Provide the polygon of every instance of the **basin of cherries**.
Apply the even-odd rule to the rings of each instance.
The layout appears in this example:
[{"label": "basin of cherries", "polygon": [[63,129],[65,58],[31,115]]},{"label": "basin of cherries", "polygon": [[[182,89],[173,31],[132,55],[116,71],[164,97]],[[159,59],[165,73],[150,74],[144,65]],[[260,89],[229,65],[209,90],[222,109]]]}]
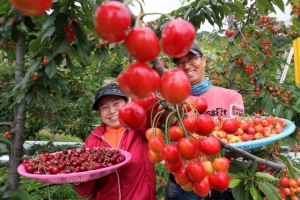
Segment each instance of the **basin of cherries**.
[{"label": "basin of cherries", "polygon": [[26,172],[32,174],[45,174],[49,175],[53,174],[65,174],[76,173],[95,170],[110,167],[122,163],[126,158],[122,151],[118,149],[98,148],[82,148],[76,149],[74,148],[70,150],[63,150],[62,152],[50,153],[44,153],[40,154],[33,158],[23,160],[22,164],[24,167]]},{"label": "basin of cherries", "polygon": [[281,133],[284,131],[284,127],[288,124],[285,120],[278,117],[268,116],[263,117],[259,114],[255,114],[254,116],[250,117],[237,117],[233,119],[228,119],[220,117],[216,122],[216,125],[212,134],[216,136],[220,139],[226,143],[230,143],[245,142],[253,140],[258,140],[264,138],[270,137]]}]

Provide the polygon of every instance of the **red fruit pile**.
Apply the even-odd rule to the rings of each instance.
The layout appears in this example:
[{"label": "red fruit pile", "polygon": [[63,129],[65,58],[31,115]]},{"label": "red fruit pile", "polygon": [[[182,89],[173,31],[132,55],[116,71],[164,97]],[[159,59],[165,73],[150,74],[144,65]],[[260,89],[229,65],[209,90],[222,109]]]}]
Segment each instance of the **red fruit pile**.
[{"label": "red fruit pile", "polygon": [[213,134],[219,138],[226,143],[247,142],[245,141],[256,140],[268,137],[282,133],[284,131],[284,127],[288,124],[286,121],[278,117],[269,116],[263,117],[256,113],[254,117],[238,117],[234,119],[228,119],[220,117],[218,121],[216,122],[216,126],[213,132]]},{"label": "red fruit pile", "polygon": [[119,149],[94,148],[90,149],[86,148],[79,148],[81,149],[62,150],[64,151],[52,154],[46,153],[39,154],[37,157],[22,161],[23,166],[24,166],[27,173],[38,174],[64,174],[75,173],[94,170],[109,167],[120,163],[124,161],[125,157]]}]

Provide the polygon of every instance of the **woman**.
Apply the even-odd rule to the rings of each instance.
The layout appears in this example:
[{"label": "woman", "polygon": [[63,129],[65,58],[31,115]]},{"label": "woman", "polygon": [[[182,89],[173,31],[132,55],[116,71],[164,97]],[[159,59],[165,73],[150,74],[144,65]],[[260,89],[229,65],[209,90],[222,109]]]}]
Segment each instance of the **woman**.
[{"label": "woman", "polygon": [[126,104],[127,98],[121,91],[117,83],[110,83],[98,89],[95,95],[95,102],[92,109],[98,111],[102,120],[102,124],[92,131],[92,133],[86,140],[84,146],[89,148],[94,147],[102,147],[123,149],[131,153],[132,157],[129,163],[119,169],[115,172],[102,178],[78,184],[74,184],[74,189],[81,197],[86,198],[91,197],[91,200],[97,200],[101,199],[110,200],[131,200],[135,199],[144,200],[156,200],[156,185],[154,163],[152,163],[148,157],[148,143],[145,134],[148,127],[144,127],[138,131],[134,131],[126,130],[120,123],[118,117],[118,112],[121,107]]}]

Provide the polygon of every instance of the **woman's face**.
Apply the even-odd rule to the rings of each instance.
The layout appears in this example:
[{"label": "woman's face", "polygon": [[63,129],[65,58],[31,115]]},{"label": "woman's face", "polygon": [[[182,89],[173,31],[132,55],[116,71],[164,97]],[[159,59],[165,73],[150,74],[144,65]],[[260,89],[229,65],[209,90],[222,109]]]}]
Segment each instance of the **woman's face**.
[{"label": "woman's face", "polygon": [[119,110],[122,106],[126,104],[126,102],[124,98],[119,96],[113,95],[109,95],[101,98],[98,104],[98,109],[103,122],[105,124],[110,127],[115,128],[117,128],[121,126],[121,125],[118,118],[118,114]]},{"label": "woman's face", "polygon": [[199,83],[205,80],[205,70],[206,60],[205,56],[201,56],[190,53],[178,59],[175,64],[176,64],[177,68],[181,69],[184,71],[188,78],[191,84],[194,85]]}]

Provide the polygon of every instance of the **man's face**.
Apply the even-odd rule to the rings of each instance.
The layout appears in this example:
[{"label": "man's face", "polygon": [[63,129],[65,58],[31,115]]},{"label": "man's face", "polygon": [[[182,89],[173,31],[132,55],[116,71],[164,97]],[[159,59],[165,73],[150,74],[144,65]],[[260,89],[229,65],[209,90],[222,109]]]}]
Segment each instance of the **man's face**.
[{"label": "man's face", "polygon": [[126,104],[125,100],[122,97],[114,95],[109,95],[101,98],[98,104],[98,109],[103,122],[105,124],[110,127],[115,128],[117,128],[121,126],[121,125],[118,118],[118,114],[119,110],[122,106]]},{"label": "man's face", "polygon": [[205,70],[206,60],[205,56],[196,55],[192,53],[190,53],[180,58],[178,58],[175,64],[177,67],[178,68],[183,70],[187,76],[191,84],[194,85],[199,83],[205,80]]}]

